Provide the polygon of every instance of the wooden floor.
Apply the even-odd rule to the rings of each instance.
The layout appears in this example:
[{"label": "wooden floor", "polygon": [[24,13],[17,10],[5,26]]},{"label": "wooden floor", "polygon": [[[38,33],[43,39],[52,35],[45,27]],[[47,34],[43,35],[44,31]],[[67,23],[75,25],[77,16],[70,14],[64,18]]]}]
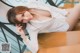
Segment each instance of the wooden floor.
[{"label": "wooden floor", "polygon": [[38,53],[80,53],[80,44],[75,44],[77,45],[71,45],[67,46],[69,45],[65,46],[54,47],[46,48],[41,48]]},{"label": "wooden floor", "polygon": [[80,31],[71,31],[67,32],[58,32],[50,33],[40,34],[39,37],[39,46],[40,48],[38,53],[80,53]]}]

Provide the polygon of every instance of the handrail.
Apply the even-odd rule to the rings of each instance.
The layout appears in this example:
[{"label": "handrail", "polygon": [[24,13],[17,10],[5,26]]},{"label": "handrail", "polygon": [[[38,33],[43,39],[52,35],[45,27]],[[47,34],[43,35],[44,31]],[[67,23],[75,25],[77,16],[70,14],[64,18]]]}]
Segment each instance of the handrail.
[{"label": "handrail", "polygon": [[[46,3],[48,2],[50,5],[57,7],[57,5],[51,0],[47,0]],[[12,7],[16,7],[14,6],[13,6],[7,3],[2,0],[0,0],[0,1],[6,5]],[[36,1],[37,1],[38,0],[36,0]]]},{"label": "handrail", "polygon": [[22,40],[23,39],[14,32],[6,26],[1,22],[0,23],[0,27],[2,27],[9,32],[15,37],[17,37],[21,42]]},{"label": "handrail", "polygon": [[8,41],[8,40],[5,33],[4,32],[3,28],[1,27],[2,32],[6,41],[7,43]]},{"label": "handrail", "polygon": [[46,3],[48,2],[50,5],[57,7],[57,5],[51,0],[47,0]]},{"label": "handrail", "polygon": [[0,0],[1,2],[10,7],[15,7],[7,3],[2,0]]},{"label": "handrail", "polygon": [[2,27],[9,32],[11,33],[9,34],[11,34],[17,38],[18,45],[19,47],[20,53],[22,53],[20,44],[19,39],[21,41],[23,40],[19,37],[21,36],[19,36],[14,32],[6,26],[0,22],[0,26],[3,33],[7,43],[8,41],[2,28]]}]

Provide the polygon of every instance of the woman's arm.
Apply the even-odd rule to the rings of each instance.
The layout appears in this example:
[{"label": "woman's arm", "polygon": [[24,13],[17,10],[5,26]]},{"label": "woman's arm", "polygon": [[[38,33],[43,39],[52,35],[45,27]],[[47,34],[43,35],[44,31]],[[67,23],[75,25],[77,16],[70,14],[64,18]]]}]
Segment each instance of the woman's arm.
[{"label": "woman's arm", "polygon": [[30,40],[29,39],[26,35],[25,37],[24,29],[23,31],[22,26],[16,25],[16,27],[18,31],[21,36],[21,38],[22,38],[24,43],[26,44],[28,49],[33,53],[37,53],[38,49],[38,38],[37,40],[38,33],[35,31],[30,30],[32,31],[27,31],[29,32]]},{"label": "woman's arm", "polygon": [[38,42],[38,33],[35,31],[33,31],[29,33],[30,38],[30,42],[27,44],[26,44],[28,48],[29,48],[32,53],[37,53],[38,49],[39,49]]},{"label": "woman's arm", "polygon": [[29,38],[24,35],[21,35],[21,36],[23,40],[23,41],[29,50],[33,53],[37,53],[38,49],[39,49],[38,46],[37,34],[36,33],[32,33],[28,36],[30,36],[30,40],[28,39]]},{"label": "woman's arm", "polygon": [[22,26],[18,25],[16,25],[17,32],[22,36],[20,37],[24,40],[23,41],[29,42],[31,40],[27,39],[29,38],[25,36],[25,33],[23,29],[22,30]]},{"label": "woman's arm", "polygon": [[52,12],[56,12],[61,14],[65,16],[68,12],[64,9],[61,9],[61,8],[49,5],[48,6],[51,11]]},{"label": "woman's arm", "polygon": [[26,6],[30,8],[35,8],[39,9],[46,10],[50,12],[52,17],[55,17],[53,15],[55,12],[61,14],[65,16],[68,12],[64,9],[63,9],[56,7],[46,4],[42,3],[30,2],[32,3],[27,4]]}]

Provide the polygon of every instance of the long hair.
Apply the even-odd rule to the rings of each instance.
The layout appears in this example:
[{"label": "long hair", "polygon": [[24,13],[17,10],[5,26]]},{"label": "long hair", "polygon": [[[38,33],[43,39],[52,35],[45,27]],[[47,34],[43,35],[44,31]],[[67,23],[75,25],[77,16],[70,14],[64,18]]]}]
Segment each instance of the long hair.
[{"label": "long hair", "polygon": [[30,9],[24,6],[18,6],[13,8],[12,8],[8,10],[7,14],[7,18],[10,23],[14,25],[19,24],[22,26],[22,29],[25,29],[27,24],[25,23],[19,22],[21,21],[16,20],[16,15],[19,14],[23,14],[25,10],[26,11],[30,11],[28,10]]}]

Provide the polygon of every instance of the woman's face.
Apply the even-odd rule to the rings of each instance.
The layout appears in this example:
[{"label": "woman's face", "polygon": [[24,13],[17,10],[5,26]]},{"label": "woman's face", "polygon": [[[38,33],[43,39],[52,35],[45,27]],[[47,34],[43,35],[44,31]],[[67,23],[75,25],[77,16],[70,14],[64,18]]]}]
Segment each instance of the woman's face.
[{"label": "woman's face", "polygon": [[31,20],[33,19],[33,17],[30,12],[26,11],[22,14],[18,14],[17,13],[16,18],[19,22],[26,23]]}]

